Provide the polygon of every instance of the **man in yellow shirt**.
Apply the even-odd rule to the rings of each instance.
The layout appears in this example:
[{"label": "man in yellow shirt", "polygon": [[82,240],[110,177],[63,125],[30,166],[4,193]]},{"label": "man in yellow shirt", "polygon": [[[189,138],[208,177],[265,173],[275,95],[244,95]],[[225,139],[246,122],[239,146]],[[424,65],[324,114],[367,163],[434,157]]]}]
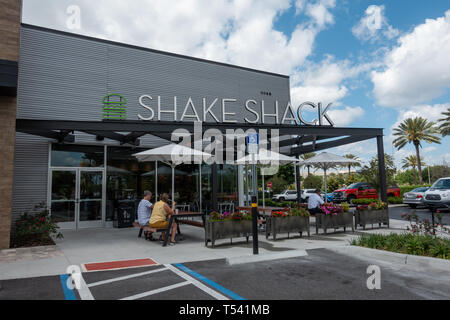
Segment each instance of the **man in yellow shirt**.
[{"label": "man in yellow shirt", "polygon": [[[167,228],[169,222],[167,221],[170,217],[175,211],[175,201],[172,202],[172,208],[169,207],[168,202],[169,194],[165,193],[161,195],[160,201],[159,201],[154,205],[152,213],[149,224],[150,224],[150,228],[160,229],[161,228]],[[171,227],[171,238],[170,245],[174,245],[176,243],[175,239],[177,227],[177,224],[174,220]],[[163,241],[165,237],[165,231],[162,234]]]}]

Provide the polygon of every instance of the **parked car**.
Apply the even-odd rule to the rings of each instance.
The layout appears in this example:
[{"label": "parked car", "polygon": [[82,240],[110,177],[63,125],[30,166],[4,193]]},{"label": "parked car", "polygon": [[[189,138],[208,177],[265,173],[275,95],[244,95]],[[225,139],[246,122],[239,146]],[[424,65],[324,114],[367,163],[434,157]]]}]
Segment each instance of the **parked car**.
[{"label": "parked car", "polygon": [[302,189],[301,192],[302,190],[301,198],[301,202],[307,202],[310,195],[314,193],[316,189]]},{"label": "parked car", "polygon": [[297,191],[295,190],[286,190],[282,192],[283,193],[273,195],[272,200],[275,201],[296,201],[297,199]]},{"label": "parked car", "polygon": [[[376,189],[369,184],[365,182],[358,182],[351,185],[344,189],[335,190],[333,193],[333,201],[336,203],[346,202],[351,203],[354,199],[369,198],[378,199],[379,197]],[[388,187],[387,192],[387,197],[400,197],[400,189],[396,186]]]},{"label": "parked car", "polygon": [[425,192],[430,188],[428,187],[420,187],[412,190],[403,194],[403,202],[404,204],[408,204],[411,208],[417,208],[415,207],[424,205],[424,200]]},{"label": "parked car", "polygon": [[450,177],[445,177],[447,178],[442,178],[437,180],[425,193],[424,200],[424,204],[432,211],[433,211],[439,208],[446,208],[450,209]]}]

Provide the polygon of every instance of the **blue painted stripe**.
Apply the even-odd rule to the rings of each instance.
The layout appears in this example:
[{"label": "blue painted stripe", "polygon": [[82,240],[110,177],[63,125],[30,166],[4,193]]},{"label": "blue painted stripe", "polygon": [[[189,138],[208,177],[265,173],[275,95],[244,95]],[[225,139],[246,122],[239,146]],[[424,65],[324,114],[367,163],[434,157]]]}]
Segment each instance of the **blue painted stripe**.
[{"label": "blue painted stripe", "polygon": [[227,289],[211,280],[207,278],[188,268],[181,264],[174,264],[174,266],[194,277],[206,283],[212,287],[223,293],[236,300],[246,300],[246,299],[242,297],[228,289]]},{"label": "blue painted stripe", "polygon": [[77,300],[74,290],[69,288],[67,285],[67,280],[69,279],[69,275],[65,274],[64,275],[60,275],[60,279],[62,286],[63,292],[66,300]]}]

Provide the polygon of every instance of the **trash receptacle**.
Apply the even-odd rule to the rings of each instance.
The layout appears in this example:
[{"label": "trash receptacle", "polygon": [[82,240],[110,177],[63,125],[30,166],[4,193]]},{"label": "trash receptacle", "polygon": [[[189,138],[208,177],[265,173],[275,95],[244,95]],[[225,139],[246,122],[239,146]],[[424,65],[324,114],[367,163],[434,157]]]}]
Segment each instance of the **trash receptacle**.
[{"label": "trash receptacle", "polygon": [[129,228],[133,226],[133,222],[135,221],[135,207],[134,203],[119,203],[119,206],[116,208],[117,216],[114,220],[113,226],[116,228]]}]

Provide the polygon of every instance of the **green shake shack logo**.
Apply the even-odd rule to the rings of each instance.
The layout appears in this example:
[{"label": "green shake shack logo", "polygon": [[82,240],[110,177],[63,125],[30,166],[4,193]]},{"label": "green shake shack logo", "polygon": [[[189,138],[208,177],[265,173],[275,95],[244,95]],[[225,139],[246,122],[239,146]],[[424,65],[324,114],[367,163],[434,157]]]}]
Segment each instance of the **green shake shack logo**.
[{"label": "green shake shack logo", "polygon": [[118,94],[107,94],[103,99],[103,120],[126,120],[127,116],[126,107],[127,109],[127,101],[122,95]]}]

